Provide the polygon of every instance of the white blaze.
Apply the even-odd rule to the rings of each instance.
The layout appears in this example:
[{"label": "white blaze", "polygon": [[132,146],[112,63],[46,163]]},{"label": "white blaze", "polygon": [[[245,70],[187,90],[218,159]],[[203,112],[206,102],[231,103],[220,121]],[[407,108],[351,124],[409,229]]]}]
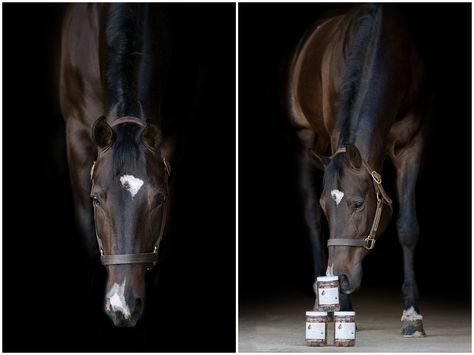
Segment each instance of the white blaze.
[{"label": "white blaze", "polygon": [[123,187],[128,191],[129,191],[132,197],[133,198],[137,193],[139,191],[143,184],[143,180],[137,178],[132,175],[122,175],[124,176],[120,177],[120,181]]},{"label": "white blaze", "polygon": [[336,189],[331,191],[331,196],[336,203],[336,205],[339,205],[344,195],[344,193],[343,192]]},{"label": "white blaze", "polygon": [[123,314],[124,318],[129,319],[131,315],[129,308],[125,301],[124,292],[126,280],[124,280],[121,286],[115,283],[105,297],[107,298],[106,304],[106,308],[109,312],[111,310],[115,312],[120,312]]},{"label": "white blaze", "polygon": [[326,272],[326,276],[334,276],[333,273],[333,265],[331,264],[332,265],[328,265]]}]

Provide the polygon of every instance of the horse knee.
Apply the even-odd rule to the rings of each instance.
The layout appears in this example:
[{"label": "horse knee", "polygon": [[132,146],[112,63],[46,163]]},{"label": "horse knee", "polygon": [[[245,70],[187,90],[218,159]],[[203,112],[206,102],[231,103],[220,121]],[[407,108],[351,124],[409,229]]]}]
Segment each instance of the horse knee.
[{"label": "horse knee", "polygon": [[418,224],[416,220],[408,221],[405,219],[399,219],[397,222],[397,228],[399,241],[402,246],[409,248],[414,248],[418,241],[419,229]]}]

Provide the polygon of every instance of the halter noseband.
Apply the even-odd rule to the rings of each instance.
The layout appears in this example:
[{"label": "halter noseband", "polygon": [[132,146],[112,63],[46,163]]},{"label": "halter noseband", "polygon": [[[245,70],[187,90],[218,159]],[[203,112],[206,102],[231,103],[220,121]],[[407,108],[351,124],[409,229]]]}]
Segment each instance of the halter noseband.
[{"label": "halter noseband", "polygon": [[[362,160],[362,164],[368,173],[372,180],[376,195],[377,201],[377,206],[375,216],[369,233],[367,237],[363,239],[354,239],[332,238],[329,239],[327,245],[330,246],[342,246],[363,247],[368,250],[373,250],[376,241],[375,237],[377,232],[381,217],[383,206],[385,203],[392,211],[392,201],[383,188],[381,175],[374,170],[370,168],[368,164]],[[341,153],[346,152],[346,148],[342,147],[337,150],[334,155]]]},{"label": "halter noseband", "polygon": [[[96,217],[96,208],[94,203],[94,217],[96,236],[99,247],[101,263],[105,266],[110,265],[135,264],[149,264],[152,266],[147,269],[150,269],[156,265],[158,261],[158,251],[160,243],[164,233],[167,213],[167,205],[165,200],[162,206],[162,221],[159,234],[154,246],[153,252],[145,253],[121,254],[104,254],[103,244],[97,232]],[[114,127],[120,124],[127,123],[136,124],[143,127],[146,127],[146,123],[141,119],[131,116],[124,116],[117,119],[109,125],[110,127]],[[163,156],[162,161],[169,178],[171,170],[169,163]],[[93,174],[96,161],[93,162],[90,173],[91,183],[93,180]]]}]

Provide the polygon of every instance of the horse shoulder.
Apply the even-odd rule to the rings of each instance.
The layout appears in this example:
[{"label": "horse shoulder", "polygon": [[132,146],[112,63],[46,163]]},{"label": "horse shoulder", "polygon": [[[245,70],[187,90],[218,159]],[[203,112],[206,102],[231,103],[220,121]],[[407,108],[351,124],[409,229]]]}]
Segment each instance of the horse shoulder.
[{"label": "horse shoulder", "polygon": [[309,129],[315,132],[319,139],[323,140],[325,145],[329,143],[334,121],[336,109],[333,96],[338,94],[333,84],[332,76],[337,75],[332,70],[328,70],[328,63],[334,50],[332,43],[338,27],[344,16],[338,16],[326,20],[309,30],[300,42],[295,52],[291,63],[287,97],[291,121],[298,128]]},{"label": "horse shoulder", "polygon": [[70,120],[78,120],[90,127],[95,120],[103,112],[102,89],[100,75],[99,50],[100,7],[93,4],[75,4],[70,6],[63,23],[61,41],[61,49],[59,95],[61,111],[66,122]]}]

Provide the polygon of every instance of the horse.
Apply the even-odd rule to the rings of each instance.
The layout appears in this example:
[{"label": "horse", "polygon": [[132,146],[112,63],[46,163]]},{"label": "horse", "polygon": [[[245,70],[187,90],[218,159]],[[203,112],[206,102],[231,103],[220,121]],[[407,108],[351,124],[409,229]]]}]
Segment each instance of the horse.
[{"label": "horse", "polygon": [[145,272],[157,263],[159,247],[169,218],[166,212],[171,195],[171,168],[176,155],[176,140],[172,121],[163,112],[163,98],[166,91],[167,73],[170,66],[170,46],[169,25],[160,7],[141,4],[120,3],[116,4],[73,4],[68,8],[62,27],[59,88],[60,106],[65,123],[68,163],[76,218],[79,229],[84,239],[87,256],[96,263],[100,252],[100,261],[107,269],[107,277],[104,306],[105,312],[116,327],[134,327],[143,314],[145,302]]},{"label": "horse", "polygon": [[[353,310],[349,295],[360,287],[362,276],[362,261],[374,248],[379,237],[385,230],[391,218],[393,205],[382,184],[382,167],[387,157],[395,169],[396,193],[399,207],[396,225],[398,238],[403,250],[404,279],[402,289],[404,301],[401,334],[406,337],[421,337],[425,335],[420,309],[417,305],[419,294],[414,271],[414,252],[419,236],[419,228],[416,213],[416,200],[415,187],[426,139],[432,96],[428,86],[426,63],[415,42],[409,24],[400,9],[395,6],[376,4],[365,4],[352,8],[344,14],[319,21],[310,28],[297,45],[289,64],[286,99],[290,121],[300,146],[298,155],[299,181],[303,194],[305,218],[309,231],[316,275],[339,275],[341,310]],[[329,229],[326,256],[321,231],[321,218],[324,213]],[[316,177],[318,169],[323,171],[322,191],[318,202],[318,182]]]}]

